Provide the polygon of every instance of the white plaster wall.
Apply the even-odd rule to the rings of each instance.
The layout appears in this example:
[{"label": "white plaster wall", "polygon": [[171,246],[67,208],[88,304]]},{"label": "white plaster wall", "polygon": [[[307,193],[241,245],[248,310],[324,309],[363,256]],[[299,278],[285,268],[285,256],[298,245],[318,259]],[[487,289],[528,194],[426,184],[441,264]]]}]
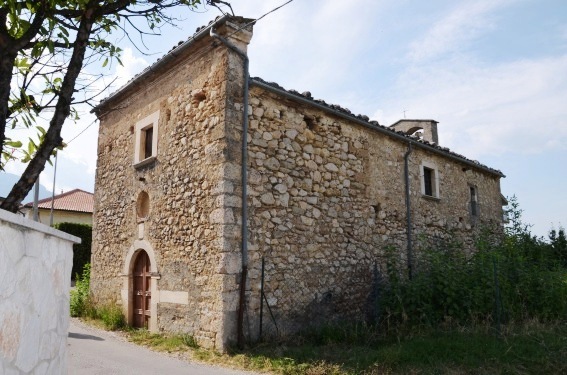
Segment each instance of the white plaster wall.
[{"label": "white plaster wall", "polygon": [[72,248],[73,243],[79,243],[81,239],[0,209],[0,374],[67,374],[67,341],[69,322],[69,295],[73,253]]},{"label": "white plaster wall", "polygon": [[[67,222],[92,225],[93,223],[92,217],[92,213],[55,210],[53,217],[53,224],[59,224],[57,223]],[[50,219],[50,210],[44,209],[39,209],[38,211],[39,221],[44,224],[49,225]],[[33,219],[33,209],[24,209],[25,217],[31,220]]]}]

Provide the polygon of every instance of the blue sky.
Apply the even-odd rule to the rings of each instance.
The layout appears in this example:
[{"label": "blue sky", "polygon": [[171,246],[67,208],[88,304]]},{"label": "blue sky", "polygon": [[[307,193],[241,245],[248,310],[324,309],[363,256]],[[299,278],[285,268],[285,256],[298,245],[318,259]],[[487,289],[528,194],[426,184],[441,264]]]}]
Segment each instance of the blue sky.
[{"label": "blue sky", "polygon": [[[296,0],[258,22],[249,49],[251,75],[277,82],[286,88],[312,92],[314,97],[346,106],[355,113],[365,114],[385,125],[390,125],[406,114],[406,118],[431,118],[439,121],[440,144],[466,156],[503,171],[502,191],[505,196],[516,195],[524,212],[524,221],[533,224],[532,232],[544,236],[552,226],[567,225],[567,120],[567,2],[563,0],[420,1],[414,0]],[[178,41],[187,39],[197,28],[220,14],[215,8],[205,11],[201,13],[187,13],[177,29],[163,28],[163,36],[146,40],[151,55],[142,55],[122,40],[124,67],[111,67],[109,80],[117,76],[116,88],[168,51]],[[77,188],[93,191],[96,162],[96,122],[68,146],[59,161],[56,191]],[[256,18],[286,1],[282,0],[233,0],[236,15]],[[66,124],[64,139],[70,140],[94,120],[85,114],[79,124]],[[49,165],[42,176],[42,184],[51,189],[53,173]],[[19,172],[22,166],[15,164],[8,167],[8,172]]]}]

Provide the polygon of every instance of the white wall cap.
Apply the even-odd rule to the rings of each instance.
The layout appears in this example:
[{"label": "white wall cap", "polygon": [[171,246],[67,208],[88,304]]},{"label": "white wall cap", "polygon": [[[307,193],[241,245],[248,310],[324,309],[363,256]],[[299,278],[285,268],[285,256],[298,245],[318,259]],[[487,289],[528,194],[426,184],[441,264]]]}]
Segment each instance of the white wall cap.
[{"label": "white wall cap", "polygon": [[82,240],[78,237],[74,236],[62,231],[53,228],[35,221],[30,220],[19,214],[15,214],[5,210],[0,209],[0,220],[10,223],[10,224],[33,230],[47,234],[73,243],[80,244]]}]

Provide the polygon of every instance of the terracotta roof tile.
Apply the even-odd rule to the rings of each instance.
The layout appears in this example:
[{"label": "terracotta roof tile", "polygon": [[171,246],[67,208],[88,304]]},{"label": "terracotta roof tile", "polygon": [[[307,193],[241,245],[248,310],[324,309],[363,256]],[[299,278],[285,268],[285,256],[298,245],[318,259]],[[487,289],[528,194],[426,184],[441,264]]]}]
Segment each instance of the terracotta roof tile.
[{"label": "terracotta roof tile", "polygon": [[[76,189],[54,196],[54,210],[70,211],[93,213],[94,194],[79,189]],[[52,197],[49,197],[38,201],[38,208],[50,209]],[[29,202],[24,205],[26,207],[33,207],[33,202]]]}]

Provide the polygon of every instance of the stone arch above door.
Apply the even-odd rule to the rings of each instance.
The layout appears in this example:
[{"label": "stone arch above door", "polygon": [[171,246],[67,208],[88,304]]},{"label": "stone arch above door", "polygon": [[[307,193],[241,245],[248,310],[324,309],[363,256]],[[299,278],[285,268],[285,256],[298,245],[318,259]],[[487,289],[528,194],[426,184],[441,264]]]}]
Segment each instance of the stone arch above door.
[{"label": "stone arch above door", "polygon": [[151,266],[150,271],[154,274],[159,274],[158,271],[157,264],[154,251],[151,245],[148,241],[144,240],[135,240],[133,246],[129,250],[126,256],[124,264],[123,273],[125,275],[131,274],[134,264],[135,256],[140,250],[144,250],[148,254],[150,261]]}]

